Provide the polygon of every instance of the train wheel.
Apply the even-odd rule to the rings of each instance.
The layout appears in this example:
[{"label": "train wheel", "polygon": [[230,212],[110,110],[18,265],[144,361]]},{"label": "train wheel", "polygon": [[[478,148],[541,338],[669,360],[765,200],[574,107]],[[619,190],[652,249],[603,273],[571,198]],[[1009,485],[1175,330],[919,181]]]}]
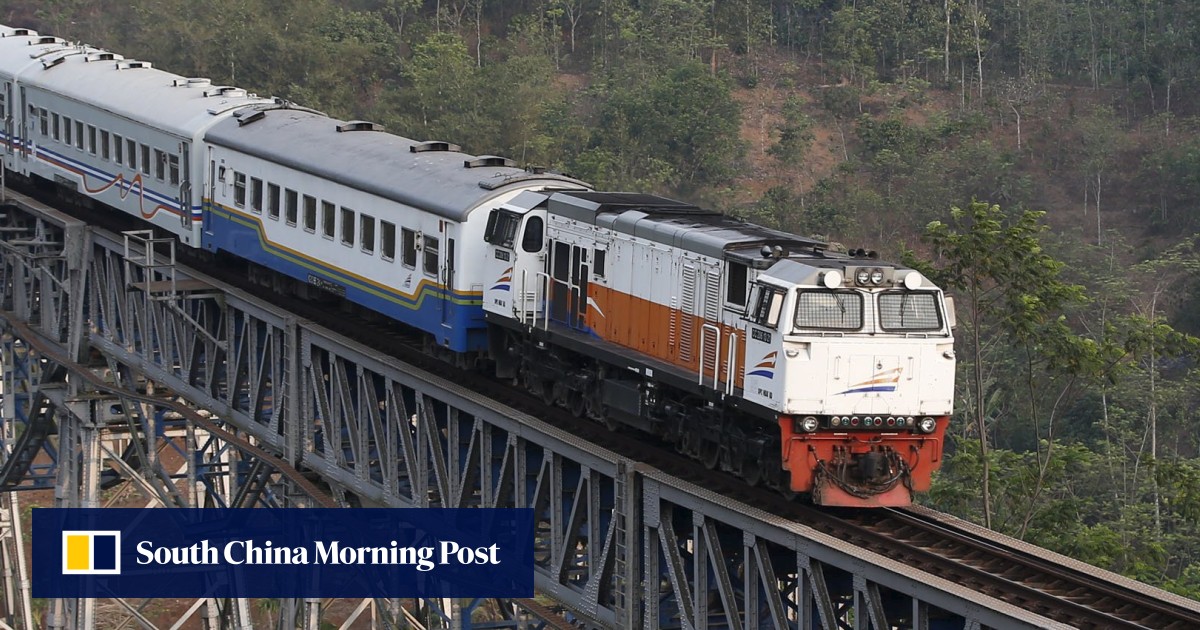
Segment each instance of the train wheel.
[{"label": "train wheel", "polygon": [[582,393],[573,390],[568,393],[568,407],[570,412],[577,418],[582,418],[586,415],[587,409],[585,397]]}]

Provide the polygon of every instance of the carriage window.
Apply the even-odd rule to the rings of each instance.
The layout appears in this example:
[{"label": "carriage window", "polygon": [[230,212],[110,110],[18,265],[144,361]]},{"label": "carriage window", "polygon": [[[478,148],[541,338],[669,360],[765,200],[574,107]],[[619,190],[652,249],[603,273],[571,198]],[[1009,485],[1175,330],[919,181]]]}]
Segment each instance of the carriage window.
[{"label": "carriage window", "polygon": [[794,324],[794,329],[845,330],[859,330],[863,324],[863,295],[856,291],[799,291]]},{"label": "carriage window", "polygon": [[889,292],[878,295],[880,324],[885,331],[936,331],[942,329],[936,294],[927,292]]},{"label": "carriage window", "polygon": [[71,119],[64,116],[63,119],[63,125],[64,131],[63,140],[64,144],[69,145],[73,144],[73,125]]},{"label": "carriage window", "polygon": [[101,157],[106,161],[110,159],[110,133],[105,130],[101,130],[100,135],[100,145]]},{"label": "carriage window", "polygon": [[[141,171],[146,175],[151,175],[151,157],[150,148],[147,144],[140,145],[141,151]],[[244,191],[243,193],[243,203],[244,201]]]},{"label": "carriage window", "polygon": [[268,183],[268,197],[267,206],[269,218],[278,220],[280,212],[280,187],[276,184]]},{"label": "carriage window", "polygon": [[127,139],[128,159],[128,166],[132,169],[136,170],[138,165],[137,162],[137,142],[132,139]]},{"label": "carriage window", "polygon": [[124,141],[122,137],[114,134],[113,137],[113,159],[115,163],[120,164],[124,163]]},{"label": "carriage window", "polygon": [[757,324],[773,328],[777,328],[785,295],[784,290],[766,285],[758,285],[756,305],[752,318]]},{"label": "carriage window", "polygon": [[355,215],[353,210],[342,206],[341,211],[341,243],[351,247],[354,243],[354,239]]},{"label": "carriage window", "polygon": [[373,253],[375,246],[375,218],[364,214],[361,218],[360,227],[360,241],[361,247],[364,252]]},{"label": "carriage window", "polygon": [[50,133],[49,124],[50,118],[48,110],[45,108],[39,108],[40,127],[41,135],[44,137],[49,137]]},{"label": "carriage window", "polygon": [[175,155],[168,155],[168,170],[169,180],[172,185],[178,185],[180,181],[180,172],[179,157]]},{"label": "carriage window", "polygon": [[245,205],[246,193],[246,177],[244,173],[238,172],[234,172],[234,199],[235,205],[242,207]]},{"label": "carriage window", "polygon": [[262,209],[262,194],[263,196],[262,180],[258,178],[251,178],[251,210],[256,213],[261,213]]},{"label": "carriage window", "polygon": [[394,261],[396,245],[396,234],[395,225],[386,221],[381,221],[381,254],[383,259],[389,261]]},{"label": "carriage window", "polygon": [[336,217],[336,205],[327,201],[322,201],[322,234],[324,237],[332,240],[334,236]]},{"label": "carriage window", "polygon": [[92,125],[87,125],[88,139],[88,151],[94,156],[97,152],[97,131],[96,127]]},{"label": "carriage window", "polygon": [[166,161],[164,152],[158,149],[153,149],[154,159],[154,165],[155,177],[159,180],[165,180],[165,163]]},{"label": "carriage window", "polygon": [[288,225],[296,225],[298,209],[298,193],[290,189],[285,189],[285,220]]},{"label": "carriage window", "polygon": [[402,262],[406,267],[415,268],[417,260],[417,233],[407,228],[402,228]]},{"label": "carriage window", "polygon": [[726,301],[729,305],[740,307],[744,309],[747,303],[748,273],[748,269],[746,265],[740,263],[728,262],[727,265],[726,288]]},{"label": "carriage window", "polygon": [[53,139],[57,141],[61,140],[60,125],[61,121],[59,113],[53,113],[51,117],[51,130]]},{"label": "carriage window", "polygon": [[596,249],[593,254],[593,267],[592,265],[593,274],[598,278],[604,278],[606,273],[606,250],[602,250]]},{"label": "carriage window", "polygon": [[423,239],[424,261],[423,267],[426,274],[437,276],[438,271],[439,240],[437,237],[425,235]]},{"label": "carriage window", "polygon": [[543,249],[544,220],[539,216],[531,216],[527,221],[522,240],[522,250],[528,253],[536,253]]},{"label": "carriage window", "polygon": [[84,123],[81,121],[75,121],[75,145],[79,150],[83,150],[85,141],[84,134]]},{"label": "carriage window", "polygon": [[304,205],[304,230],[315,233],[317,216],[317,200],[313,196],[305,195],[303,199]]}]

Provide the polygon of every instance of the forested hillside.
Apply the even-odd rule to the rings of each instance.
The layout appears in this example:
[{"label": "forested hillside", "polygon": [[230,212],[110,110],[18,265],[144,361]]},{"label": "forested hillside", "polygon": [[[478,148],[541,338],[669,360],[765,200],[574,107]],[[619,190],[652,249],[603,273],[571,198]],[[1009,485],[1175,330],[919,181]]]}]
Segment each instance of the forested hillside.
[{"label": "forested hillside", "polygon": [[1196,234],[1200,229],[1200,4],[1192,0],[448,0],[0,0],[0,20],[119,51],[184,75],[205,76],[350,118],[370,119],[405,137],[454,141],[473,153],[501,155],[570,173],[603,188],[654,191],[714,206],[777,227],[910,258],[955,292],[958,308],[959,391],[951,456],[926,500],[931,505],[1088,562],[1200,598],[1200,340],[1200,259]]}]

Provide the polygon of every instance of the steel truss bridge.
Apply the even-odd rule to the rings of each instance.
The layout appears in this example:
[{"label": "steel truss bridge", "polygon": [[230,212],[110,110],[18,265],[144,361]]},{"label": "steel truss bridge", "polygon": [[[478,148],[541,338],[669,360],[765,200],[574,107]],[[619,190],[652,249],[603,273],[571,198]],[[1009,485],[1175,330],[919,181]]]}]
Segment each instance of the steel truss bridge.
[{"label": "steel truss bridge", "polygon": [[[1059,628],[1064,624],[801,524],[754,508],[609,452],[539,420],[321,328],[256,297],[179,266],[170,242],[144,233],[111,234],[8,191],[0,222],[0,365],[3,369],[0,498],[1,629],[108,627],[575,628],[722,629]],[[271,507],[344,506],[532,508],[536,513],[536,596],[526,600],[199,600],[174,603],[166,626],[149,599],[31,601],[21,522],[25,490],[51,490],[57,507],[100,507],[117,498],[157,507]]]}]

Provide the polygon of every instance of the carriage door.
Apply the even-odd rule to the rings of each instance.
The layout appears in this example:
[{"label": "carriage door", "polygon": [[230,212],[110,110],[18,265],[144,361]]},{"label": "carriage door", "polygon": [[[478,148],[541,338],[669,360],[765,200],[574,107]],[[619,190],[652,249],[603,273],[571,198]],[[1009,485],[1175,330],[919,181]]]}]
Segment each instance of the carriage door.
[{"label": "carriage door", "polygon": [[223,166],[219,171],[216,161],[212,155],[212,148],[208,147],[209,161],[209,172],[207,178],[207,189],[204,194],[208,197],[202,201],[202,230],[211,237],[213,221],[211,215],[212,208],[216,203],[216,192],[218,177],[223,175]]},{"label": "carriage door", "polygon": [[175,172],[178,173],[179,181],[178,199],[181,213],[181,222],[184,227],[192,226],[192,201],[190,161],[190,143],[184,142],[180,144],[180,153],[181,163],[175,166]]},{"label": "carriage door", "polygon": [[[28,118],[28,107],[26,90],[23,86],[19,89],[21,102],[19,110],[20,120],[18,124],[17,133],[11,140],[20,143],[19,148],[19,153],[23,160],[27,161],[29,157],[29,145],[25,142],[31,135],[31,127],[26,125],[32,125]],[[28,168],[22,168],[21,172],[26,173]]]},{"label": "carriage door", "polygon": [[442,267],[442,281],[443,289],[442,312],[442,326],[451,327],[450,321],[452,302],[454,298],[454,285],[453,285],[455,266],[455,239],[447,237],[447,246],[445,263]]},{"label": "carriage door", "polygon": [[3,131],[7,141],[5,144],[7,154],[12,155],[14,150],[13,146],[14,134],[13,124],[14,120],[12,113],[13,95],[12,82],[5,82],[3,94],[0,94],[0,114],[3,120]]}]

